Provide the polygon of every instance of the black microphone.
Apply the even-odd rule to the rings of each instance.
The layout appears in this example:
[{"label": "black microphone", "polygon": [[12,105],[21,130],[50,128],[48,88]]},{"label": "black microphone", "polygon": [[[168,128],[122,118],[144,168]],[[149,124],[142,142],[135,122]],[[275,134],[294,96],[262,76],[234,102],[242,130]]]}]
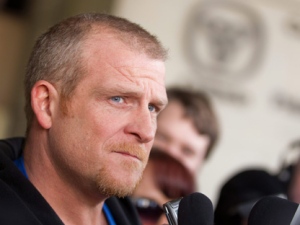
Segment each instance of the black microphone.
[{"label": "black microphone", "polygon": [[261,199],[255,204],[250,213],[248,220],[248,225],[300,225],[300,209],[299,204],[279,197],[272,196],[268,196]]},{"label": "black microphone", "polygon": [[178,225],[213,225],[214,216],[213,215],[213,206],[211,201],[208,197],[201,193],[197,192],[195,192],[181,199],[178,210]]}]

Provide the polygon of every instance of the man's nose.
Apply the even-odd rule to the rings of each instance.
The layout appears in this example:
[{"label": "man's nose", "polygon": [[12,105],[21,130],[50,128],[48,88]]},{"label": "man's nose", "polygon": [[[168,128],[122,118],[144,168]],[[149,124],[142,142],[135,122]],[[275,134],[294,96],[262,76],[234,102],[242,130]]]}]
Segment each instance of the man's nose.
[{"label": "man's nose", "polygon": [[156,129],[156,121],[153,117],[150,112],[147,107],[147,109],[139,110],[135,113],[130,116],[132,116],[131,121],[126,128],[126,133],[132,134],[132,135],[136,136],[139,141],[143,143],[147,143],[153,140],[155,135]]}]

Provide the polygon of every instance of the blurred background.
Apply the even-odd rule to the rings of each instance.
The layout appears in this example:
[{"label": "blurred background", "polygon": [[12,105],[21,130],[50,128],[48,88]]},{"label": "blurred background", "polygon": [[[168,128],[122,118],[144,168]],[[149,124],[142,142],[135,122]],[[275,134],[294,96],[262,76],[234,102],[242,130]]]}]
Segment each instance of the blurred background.
[{"label": "blurred background", "polygon": [[81,1],[77,0],[0,0],[0,138],[24,135],[26,122],[24,117],[23,78],[26,62],[35,39],[51,25],[68,16],[84,12],[106,12],[127,18],[139,24],[157,36],[169,50],[170,58],[167,62],[167,86],[182,85],[204,91],[211,97],[219,117],[222,133],[216,149],[199,173],[199,190],[215,202],[221,185],[228,177],[244,168],[257,167],[276,173],[280,168],[289,151],[287,146],[300,136],[300,0],[253,0],[248,2],[229,0],[216,1],[212,0],[190,0],[180,1],[166,0],[162,1],[156,0],[104,0],[100,1],[92,0]]}]

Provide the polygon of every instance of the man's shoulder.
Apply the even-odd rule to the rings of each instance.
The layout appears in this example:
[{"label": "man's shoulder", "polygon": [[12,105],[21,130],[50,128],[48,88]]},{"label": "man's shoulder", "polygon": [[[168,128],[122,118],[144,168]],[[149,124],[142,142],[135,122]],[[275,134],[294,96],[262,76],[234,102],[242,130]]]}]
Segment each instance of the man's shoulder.
[{"label": "man's shoulder", "polygon": [[13,161],[21,155],[25,139],[23,138],[8,138],[10,139],[0,140],[0,213],[0,224],[7,225],[15,224],[26,225],[38,225],[43,224],[54,225],[62,225],[62,222],[50,206],[41,195],[15,165]]}]

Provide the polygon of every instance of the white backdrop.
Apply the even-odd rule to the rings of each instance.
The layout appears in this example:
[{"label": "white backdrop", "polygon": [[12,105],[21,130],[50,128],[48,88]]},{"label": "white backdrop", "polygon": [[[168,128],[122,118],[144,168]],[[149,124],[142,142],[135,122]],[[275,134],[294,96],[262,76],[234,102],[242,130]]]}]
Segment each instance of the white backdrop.
[{"label": "white backdrop", "polygon": [[128,18],[138,23],[159,37],[162,42],[170,51],[170,58],[167,63],[167,85],[185,85],[205,91],[211,96],[221,123],[222,133],[221,138],[215,151],[199,173],[199,190],[208,196],[215,204],[220,186],[229,176],[243,168],[258,166],[274,172],[278,170],[282,155],[289,143],[300,136],[300,30],[299,1],[273,1],[253,0],[249,3],[242,1],[206,1],[187,0],[183,1],[163,0],[145,0],[141,1],[131,0],[117,0],[112,13]]}]

